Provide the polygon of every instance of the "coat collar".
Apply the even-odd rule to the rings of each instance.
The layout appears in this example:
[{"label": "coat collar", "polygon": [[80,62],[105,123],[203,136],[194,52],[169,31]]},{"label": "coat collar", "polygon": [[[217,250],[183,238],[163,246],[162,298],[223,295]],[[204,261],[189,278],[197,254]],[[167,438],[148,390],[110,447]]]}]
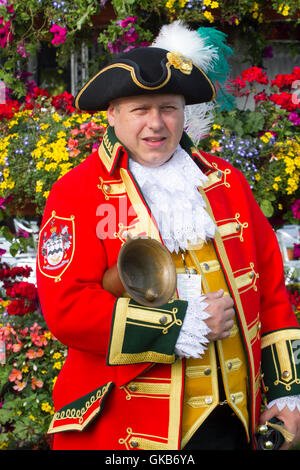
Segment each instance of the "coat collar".
[{"label": "coat collar", "polygon": [[[99,146],[98,153],[101,161],[109,174],[112,175],[118,165],[122,168],[128,168],[128,162],[129,152],[126,148],[116,137],[113,127],[108,126],[103,138],[101,145]],[[213,167],[209,161],[204,156],[201,151],[198,150],[188,135],[184,131],[180,144],[184,149],[193,159],[198,161],[206,169],[212,169]]]}]

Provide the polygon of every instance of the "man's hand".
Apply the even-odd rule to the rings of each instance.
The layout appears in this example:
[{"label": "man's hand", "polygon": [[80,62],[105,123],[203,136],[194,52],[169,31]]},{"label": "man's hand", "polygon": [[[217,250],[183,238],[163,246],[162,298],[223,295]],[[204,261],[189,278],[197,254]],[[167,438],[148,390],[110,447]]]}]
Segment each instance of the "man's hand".
[{"label": "man's hand", "polygon": [[206,298],[204,300],[208,305],[205,310],[206,312],[210,314],[209,318],[205,320],[206,324],[211,330],[207,337],[208,340],[213,341],[227,338],[230,334],[230,329],[234,326],[233,318],[235,313],[234,308],[234,303],[232,298],[228,296],[224,296],[224,292],[222,289],[218,291],[206,294]]},{"label": "man's hand", "polygon": [[278,419],[283,422],[283,425],[285,429],[294,435],[294,439],[290,442],[285,441],[283,445],[281,446],[279,450],[286,450],[295,445],[300,441],[300,413],[297,408],[292,411],[286,406],[280,412],[276,405],[275,405],[270,408],[265,410],[261,415],[259,420],[259,424],[263,424],[268,421],[274,417]]}]

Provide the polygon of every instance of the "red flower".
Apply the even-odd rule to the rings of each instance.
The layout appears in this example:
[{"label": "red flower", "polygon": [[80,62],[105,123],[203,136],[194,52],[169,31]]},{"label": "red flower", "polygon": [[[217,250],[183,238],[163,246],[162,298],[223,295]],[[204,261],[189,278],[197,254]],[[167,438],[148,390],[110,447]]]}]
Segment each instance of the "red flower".
[{"label": "red flower", "polygon": [[267,101],[268,99],[268,97],[264,91],[260,93],[259,93],[254,96],[254,99],[256,103],[260,101]]},{"label": "red flower", "polygon": [[64,93],[57,95],[52,98],[51,103],[55,108],[57,111],[61,111],[66,113],[68,114],[72,113],[77,109],[72,105],[73,101],[73,95],[67,92],[64,92]]},{"label": "red flower", "polygon": [[4,104],[0,104],[0,120],[4,119],[12,119],[12,118],[17,111],[18,113],[18,111],[20,107],[20,103],[17,101],[11,100]]},{"label": "red flower", "polygon": [[241,76],[244,81],[249,82],[255,82],[263,84],[268,84],[269,82],[265,72],[263,72],[262,68],[261,68],[254,66],[242,72]]},{"label": "red flower", "polygon": [[291,87],[291,86],[296,80],[300,80],[300,67],[295,67],[292,73],[290,74],[279,74],[274,78],[276,79],[271,81],[271,85],[274,86],[278,87],[280,91],[282,91],[287,87]]},{"label": "red flower", "polygon": [[283,92],[279,94],[273,94],[269,97],[270,101],[274,102],[275,103],[283,109],[285,109],[289,111],[293,111],[297,109],[297,107],[300,107],[300,106],[293,102],[293,95],[289,93],[285,92]]}]

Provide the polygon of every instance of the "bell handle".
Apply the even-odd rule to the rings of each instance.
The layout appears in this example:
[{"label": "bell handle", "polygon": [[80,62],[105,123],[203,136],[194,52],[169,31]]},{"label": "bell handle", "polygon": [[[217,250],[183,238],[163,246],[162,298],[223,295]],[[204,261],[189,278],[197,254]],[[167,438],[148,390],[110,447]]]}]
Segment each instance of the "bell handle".
[{"label": "bell handle", "polygon": [[103,276],[102,281],[102,286],[104,289],[112,294],[117,297],[121,297],[125,292],[126,290],[124,287],[120,278],[118,269],[117,264],[113,265],[113,266],[106,270]]}]

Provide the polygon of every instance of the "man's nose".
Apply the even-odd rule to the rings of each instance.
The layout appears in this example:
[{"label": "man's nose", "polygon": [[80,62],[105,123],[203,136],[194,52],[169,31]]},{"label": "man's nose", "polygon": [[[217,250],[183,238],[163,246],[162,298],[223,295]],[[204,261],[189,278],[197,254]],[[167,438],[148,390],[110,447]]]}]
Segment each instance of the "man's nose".
[{"label": "man's nose", "polygon": [[162,115],[159,109],[152,109],[149,114],[148,119],[148,127],[153,130],[157,131],[161,129],[164,125]]}]

